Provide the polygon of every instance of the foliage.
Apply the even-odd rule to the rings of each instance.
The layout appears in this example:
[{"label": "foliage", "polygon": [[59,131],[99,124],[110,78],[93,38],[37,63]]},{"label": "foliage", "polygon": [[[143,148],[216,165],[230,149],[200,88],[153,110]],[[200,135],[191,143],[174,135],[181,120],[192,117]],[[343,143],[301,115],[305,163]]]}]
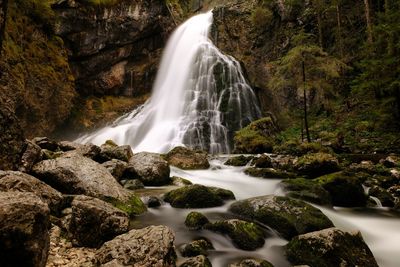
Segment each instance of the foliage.
[{"label": "foliage", "polygon": [[271,23],[273,19],[273,13],[270,9],[262,7],[256,7],[252,12],[251,16],[251,20],[253,24],[254,27],[259,30],[263,30],[267,28],[270,23],[271,25]]}]

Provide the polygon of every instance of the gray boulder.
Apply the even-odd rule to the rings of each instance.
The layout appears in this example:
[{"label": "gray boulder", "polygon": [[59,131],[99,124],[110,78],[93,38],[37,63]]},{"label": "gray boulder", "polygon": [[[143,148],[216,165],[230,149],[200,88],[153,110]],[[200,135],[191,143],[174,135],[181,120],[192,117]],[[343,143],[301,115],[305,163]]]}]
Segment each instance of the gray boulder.
[{"label": "gray boulder", "polygon": [[339,266],[347,267],[354,266],[377,267],[377,263],[373,255],[359,232],[353,233],[344,232],[335,228],[330,228],[323,230],[309,233],[295,237],[286,246],[286,255],[290,262],[296,265],[305,265],[322,267]]},{"label": "gray boulder", "polygon": [[160,155],[155,153],[142,152],[140,153],[134,154],[128,162],[127,173],[131,173],[136,174],[139,179],[147,186],[159,186],[168,184],[170,181],[170,168],[167,161],[164,160]]},{"label": "gray boulder", "polygon": [[174,234],[171,229],[165,226],[151,226],[141,229],[135,229],[116,237],[112,240],[105,243],[96,253],[96,260],[98,265],[115,266],[140,266],[144,267],[163,266],[175,266],[176,255],[174,248]]},{"label": "gray boulder", "polygon": [[302,201],[285,197],[268,195],[264,196],[251,198],[235,202],[229,208],[231,212],[252,220],[256,220],[269,226],[278,231],[285,238],[289,239],[299,234],[310,232],[332,227],[333,225],[331,221],[318,209]]},{"label": "gray boulder", "polygon": [[65,194],[82,194],[99,198],[109,198],[118,199],[122,201],[128,200],[131,194],[121,186],[109,172],[108,170],[96,162],[77,153],[73,152],[67,152],[62,156],[55,159],[42,161],[37,164],[33,167],[33,174],[46,183]]},{"label": "gray boulder", "polygon": [[114,177],[117,181],[120,181],[127,167],[127,163],[121,160],[115,159],[113,159],[102,163],[102,166],[106,168]]},{"label": "gray boulder", "polygon": [[117,159],[123,161],[128,162],[129,160],[132,156],[133,155],[131,147],[129,145],[119,146],[113,142],[109,140],[105,144],[101,145],[100,149],[101,149],[98,159],[101,162],[110,161],[108,160]]},{"label": "gray boulder", "polygon": [[53,214],[58,214],[63,207],[63,198],[62,194],[53,188],[43,182],[32,176],[21,172],[11,171],[0,171],[0,191],[7,192],[30,192],[38,196],[41,200],[47,204]]},{"label": "gray boulder", "polygon": [[49,235],[48,231],[50,226],[50,215],[48,206],[38,197],[32,193],[10,192],[0,192],[0,252],[1,266],[9,267],[13,266],[36,267],[45,267],[49,249]]},{"label": "gray boulder", "polygon": [[124,233],[128,231],[129,223],[129,219],[128,214],[101,200],[95,198],[84,196],[76,196],[72,203],[72,213],[69,231],[73,239],[73,244],[78,246],[93,247],[99,247],[106,241],[110,240],[116,236]]}]

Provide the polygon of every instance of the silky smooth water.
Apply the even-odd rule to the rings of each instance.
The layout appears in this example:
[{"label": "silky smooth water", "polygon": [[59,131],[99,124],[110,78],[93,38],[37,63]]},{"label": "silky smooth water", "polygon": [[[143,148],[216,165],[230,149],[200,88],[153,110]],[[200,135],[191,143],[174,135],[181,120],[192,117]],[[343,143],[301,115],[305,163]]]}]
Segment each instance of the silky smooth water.
[{"label": "silky smooth water", "polygon": [[130,144],[135,151],[166,152],[178,145],[182,145],[215,153],[229,153],[234,132],[260,117],[261,112],[255,94],[246,81],[239,63],[234,58],[221,53],[208,37],[212,21],[212,12],[207,12],[193,17],[180,26],[172,35],[166,46],[150,100],[140,108],[117,120],[112,126],[106,127],[94,133],[82,137],[78,141],[84,143],[91,142],[95,144],[102,144],[109,138],[119,144]]},{"label": "silky smooth water", "polygon": [[[266,241],[264,247],[252,252],[245,251],[235,248],[227,237],[207,231],[190,231],[185,227],[184,222],[186,215],[192,210],[178,209],[172,208],[168,203],[159,208],[151,209],[144,216],[137,218],[138,227],[155,224],[162,224],[171,227],[176,233],[176,246],[178,247],[199,237],[205,237],[211,240],[216,249],[208,255],[214,267],[226,266],[237,258],[254,257],[268,260],[276,266],[281,267],[291,266],[285,259],[282,248],[287,242],[272,231]],[[381,267],[400,267],[400,218],[398,213],[391,212],[383,208],[370,209],[326,208],[314,205],[330,218],[336,227],[345,231],[361,231],[363,237]],[[194,183],[219,187],[231,190],[238,200],[258,196],[274,194],[282,195],[279,185],[280,179],[265,179],[250,177],[244,173],[245,167],[237,167],[227,166],[223,164],[227,157],[219,156],[210,161],[211,167],[207,170],[181,170],[172,166],[171,176],[177,176],[186,178]],[[235,216],[227,212],[230,202],[222,207],[195,210],[203,213],[212,221],[232,218]]]}]

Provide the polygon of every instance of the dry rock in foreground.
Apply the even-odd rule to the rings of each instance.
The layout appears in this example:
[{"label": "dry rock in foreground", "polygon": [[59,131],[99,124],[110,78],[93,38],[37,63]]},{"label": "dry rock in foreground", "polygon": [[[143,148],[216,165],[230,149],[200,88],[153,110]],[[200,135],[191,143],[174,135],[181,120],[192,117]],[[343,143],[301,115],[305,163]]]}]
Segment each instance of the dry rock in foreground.
[{"label": "dry rock in foreground", "polygon": [[125,234],[120,235],[112,240],[105,243],[96,253],[96,260],[99,265],[112,266],[130,266],[153,267],[160,267],[175,266],[176,256],[173,243],[174,241],[174,234],[171,229],[165,226],[150,226],[145,228],[131,231]]},{"label": "dry rock in foreground", "polygon": [[6,267],[10,266],[39,267],[45,266],[48,254],[49,246],[49,236],[48,232],[50,223],[49,220],[50,214],[48,206],[38,197],[32,193],[10,192],[0,192],[0,265]]}]

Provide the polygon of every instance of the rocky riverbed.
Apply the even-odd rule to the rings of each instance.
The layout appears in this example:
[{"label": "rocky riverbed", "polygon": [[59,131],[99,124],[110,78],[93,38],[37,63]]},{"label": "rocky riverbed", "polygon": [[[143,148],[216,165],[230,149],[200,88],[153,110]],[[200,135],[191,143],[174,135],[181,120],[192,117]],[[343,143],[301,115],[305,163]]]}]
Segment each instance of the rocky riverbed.
[{"label": "rocky riverbed", "polygon": [[263,154],[259,155],[212,157],[203,152],[179,147],[164,155],[144,152],[133,154],[129,146],[119,146],[109,140],[101,146],[76,144],[72,142],[57,142],[44,138],[35,138],[27,143],[19,171],[0,171],[0,209],[1,255],[5,266],[236,266],[283,266],[298,265],[321,266],[378,266],[374,253],[381,266],[395,266],[395,261],[381,258],[381,253],[370,249],[363,237],[363,233],[371,234],[371,229],[358,229],[364,232],[348,232],[333,214],[336,207],[385,210],[398,219],[399,199],[399,158],[394,155],[382,159],[377,164],[367,161],[349,164],[332,154],[310,153],[300,156]]}]

